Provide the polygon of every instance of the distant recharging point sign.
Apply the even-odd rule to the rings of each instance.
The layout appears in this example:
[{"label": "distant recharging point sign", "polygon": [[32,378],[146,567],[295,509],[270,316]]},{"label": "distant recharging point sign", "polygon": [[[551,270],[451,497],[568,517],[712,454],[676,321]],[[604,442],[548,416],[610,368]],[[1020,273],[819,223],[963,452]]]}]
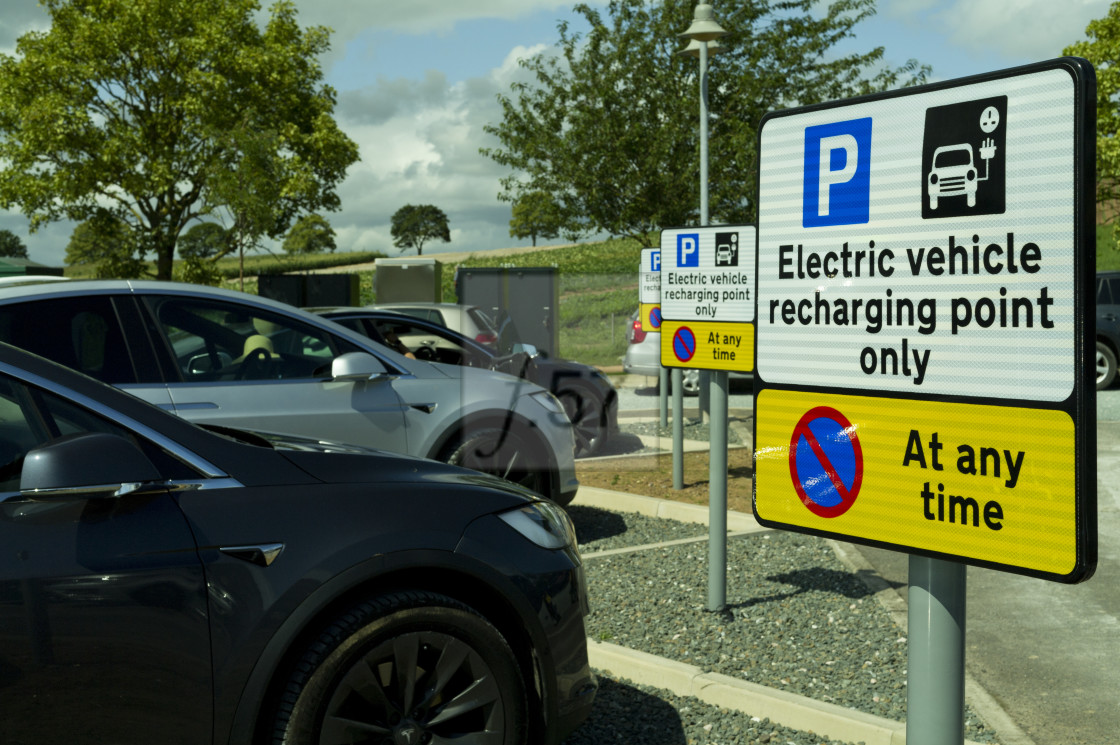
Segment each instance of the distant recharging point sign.
[{"label": "distant recharging point sign", "polygon": [[661,337],[661,362],[663,366],[715,370],[749,372],[754,369],[754,283],[756,228],[748,225],[667,229],[661,232],[661,257],[660,298],[663,327]]},{"label": "distant recharging point sign", "polygon": [[1068,582],[1086,579],[1095,567],[1095,390],[1091,373],[1095,258],[1092,72],[1082,60],[1064,59],[984,76],[770,115],[760,125],[755,428],[755,512],[761,523]]}]

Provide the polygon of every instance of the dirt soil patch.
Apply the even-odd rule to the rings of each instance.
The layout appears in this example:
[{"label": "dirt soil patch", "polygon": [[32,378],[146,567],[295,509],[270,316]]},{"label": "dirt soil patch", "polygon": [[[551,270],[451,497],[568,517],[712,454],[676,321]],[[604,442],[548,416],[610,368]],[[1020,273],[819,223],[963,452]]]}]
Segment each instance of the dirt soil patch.
[{"label": "dirt soil patch", "polygon": [[[588,486],[706,506],[709,501],[709,485],[710,463],[708,451],[683,454],[683,490],[673,489],[672,453],[668,453],[577,461],[576,470],[581,486]],[[727,485],[728,509],[749,514],[752,510],[753,466],[751,449],[746,447],[729,449]]]}]

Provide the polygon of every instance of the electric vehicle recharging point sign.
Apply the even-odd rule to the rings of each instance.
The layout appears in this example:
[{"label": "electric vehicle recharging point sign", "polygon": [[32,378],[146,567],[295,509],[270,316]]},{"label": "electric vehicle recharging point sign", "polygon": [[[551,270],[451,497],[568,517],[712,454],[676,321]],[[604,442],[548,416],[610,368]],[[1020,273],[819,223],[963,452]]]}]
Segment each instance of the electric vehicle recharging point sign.
[{"label": "electric vehicle recharging point sign", "polygon": [[661,253],[660,249],[642,249],[639,270],[639,320],[643,331],[650,332],[659,331],[661,326],[660,291]]},{"label": "electric vehicle recharging point sign", "polygon": [[665,229],[661,234],[661,362],[663,366],[727,371],[750,372],[754,366],[754,304],[756,230],[753,225]]},{"label": "electric vehicle recharging point sign", "polygon": [[1066,58],[996,73],[768,115],[759,126],[758,253],[755,332],[755,515],[761,524],[1072,583],[1091,577],[1096,561],[1095,385],[1092,368],[1095,256],[1095,75],[1086,60]]}]

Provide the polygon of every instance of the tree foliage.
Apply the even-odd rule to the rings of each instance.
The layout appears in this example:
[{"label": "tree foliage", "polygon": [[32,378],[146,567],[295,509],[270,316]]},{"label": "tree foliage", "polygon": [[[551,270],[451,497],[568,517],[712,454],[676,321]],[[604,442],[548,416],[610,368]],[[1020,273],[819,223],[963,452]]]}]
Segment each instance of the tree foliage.
[{"label": "tree foliage", "polygon": [[217,223],[211,222],[202,222],[191,226],[178,240],[177,251],[181,260],[177,266],[174,275],[176,279],[196,284],[217,285],[221,279],[221,274],[217,269],[217,260],[230,252],[231,239],[227,230]]},{"label": "tree foliage", "polygon": [[[528,192],[545,191],[561,206],[569,232],[600,232],[631,236],[646,244],[657,229],[694,223],[699,217],[699,69],[695,59],[677,54],[687,45],[677,37],[692,24],[694,0],[611,0],[605,14],[584,3],[574,7],[591,29],[578,33],[567,22],[559,24],[558,54],[544,52],[520,63],[533,75],[533,83],[515,83],[510,94],[498,97],[504,114],[501,123],[485,127],[501,144],[481,151],[514,172],[502,181],[501,199],[516,202]],[[822,10],[816,0],[727,0],[719,4],[718,22],[732,34],[720,40],[721,52],[709,60],[710,153],[709,158],[710,209],[712,222],[741,223],[755,219],[757,125],[766,112],[878,91],[924,81],[928,69],[912,60],[899,70],[882,67],[883,48],[848,54],[837,52],[838,43],[854,37],[857,24],[874,13],[874,0],[836,0]]]},{"label": "tree foliage", "polygon": [[180,258],[190,258],[209,259],[229,254],[229,239],[228,231],[219,224],[211,222],[196,223],[180,237],[177,247]]},{"label": "tree foliage", "polygon": [[145,264],[135,249],[136,241],[132,228],[108,210],[99,210],[86,220],[76,226],[66,249],[65,258],[66,265],[96,265],[95,276],[99,278],[117,278],[130,279],[151,277]]},{"label": "tree foliage", "polygon": [[85,221],[105,211],[129,227],[131,241],[115,248],[134,252],[118,262],[154,256],[158,278],[169,279],[177,237],[188,224],[207,217],[225,219],[235,231],[235,246],[254,245],[262,236],[279,237],[301,211],[339,208],[335,187],[358,156],[357,147],[334,122],[335,91],[324,84],[317,57],[329,47],[329,31],[322,27],[300,28],[290,1],[276,2],[263,29],[255,22],[258,0],[41,0],[53,22],[49,30],[26,33],[17,42],[16,56],[0,55],[0,206],[18,209],[30,218],[33,229],[58,218]]},{"label": "tree foliage", "polygon": [[431,240],[441,240],[446,243],[451,241],[447,215],[440,209],[433,205],[406,205],[395,212],[391,219],[391,233],[395,247],[406,249],[415,248],[418,255],[422,255],[423,244]]},{"label": "tree foliage", "polygon": [[[1097,105],[1096,122],[1097,132],[1096,155],[1097,202],[1106,222],[1115,223],[1120,216],[1120,2],[1113,2],[1105,17],[1090,22],[1086,29],[1087,39],[1066,47],[1063,54],[1085,58],[1094,65],[1097,81]],[[1120,249],[1120,236],[1114,235],[1118,241],[1112,248]]]},{"label": "tree foliage", "polygon": [[6,229],[0,229],[0,257],[9,258],[29,259],[27,247],[17,235],[11,231]]},{"label": "tree foliage", "polygon": [[294,224],[283,242],[283,250],[290,254],[309,254],[331,252],[335,251],[337,247],[334,230],[325,218],[317,214],[311,214],[303,217]]},{"label": "tree foliage", "polygon": [[542,191],[531,191],[518,195],[512,206],[512,217],[510,221],[510,236],[517,238],[532,238],[532,246],[536,246],[538,237],[546,239],[556,238],[565,227],[567,220],[560,205],[549,193]]}]

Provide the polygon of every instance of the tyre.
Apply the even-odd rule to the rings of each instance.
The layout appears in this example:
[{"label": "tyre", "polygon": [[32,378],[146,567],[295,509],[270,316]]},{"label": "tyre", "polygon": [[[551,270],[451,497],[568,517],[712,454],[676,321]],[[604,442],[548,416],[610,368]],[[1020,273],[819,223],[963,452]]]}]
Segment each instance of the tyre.
[{"label": "tyre", "polygon": [[1096,341],[1096,386],[1097,390],[1102,390],[1108,388],[1115,381],[1117,374],[1117,357],[1110,347],[1101,341]]},{"label": "tyre", "polygon": [[551,484],[548,470],[544,467],[543,460],[531,443],[514,430],[500,427],[484,427],[459,436],[449,447],[445,448],[439,460],[451,464],[494,475],[525,487],[545,496],[551,496]]},{"label": "tyre", "polygon": [[527,739],[527,703],[524,683],[514,656],[504,638],[491,624],[467,606],[445,596],[424,592],[401,592],[365,602],[339,617],[308,647],[282,694],[272,738],[274,745],[341,745],[349,742],[422,745],[446,742],[522,745]]},{"label": "tyre", "polygon": [[606,426],[603,417],[602,403],[596,399],[592,393],[586,389],[578,387],[569,387],[560,390],[556,394],[573,426],[573,432],[575,439],[575,457],[583,457],[593,455],[601,450],[607,438]]}]

